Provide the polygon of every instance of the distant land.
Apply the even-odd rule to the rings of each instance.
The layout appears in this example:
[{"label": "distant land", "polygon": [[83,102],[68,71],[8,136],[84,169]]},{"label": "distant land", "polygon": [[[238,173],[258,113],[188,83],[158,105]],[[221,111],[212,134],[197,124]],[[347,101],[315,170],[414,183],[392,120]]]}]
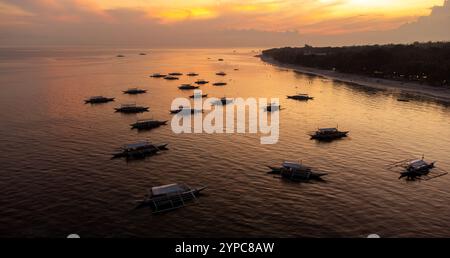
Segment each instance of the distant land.
[{"label": "distant land", "polygon": [[436,42],[420,43],[416,42],[412,44],[398,44],[337,47],[313,47],[308,45],[298,48],[287,47],[264,50],[262,54],[262,59],[273,64],[290,68],[300,72],[311,73],[328,77],[335,79],[378,88],[394,88],[437,98],[446,102],[450,101],[450,42]]}]

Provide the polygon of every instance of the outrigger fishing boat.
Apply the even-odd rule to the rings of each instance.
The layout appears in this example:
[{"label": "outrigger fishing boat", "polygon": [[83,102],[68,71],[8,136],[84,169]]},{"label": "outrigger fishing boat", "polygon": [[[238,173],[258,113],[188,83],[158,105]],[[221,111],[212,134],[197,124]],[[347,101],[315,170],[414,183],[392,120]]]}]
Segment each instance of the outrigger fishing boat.
[{"label": "outrigger fishing boat", "polygon": [[185,114],[192,114],[201,113],[204,111],[202,110],[198,110],[190,108],[186,108],[182,106],[179,106],[179,108],[175,110],[171,110],[170,113],[172,114],[176,114],[180,113]]},{"label": "outrigger fishing boat", "polygon": [[214,83],[213,86],[225,86],[228,84],[225,82],[216,82],[218,83]]},{"label": "outrigger fishing boat", "polygon": [[277,111],[281,110],[281,105],[274,103],[270,103],[272,104],[268,104],[265,108],[266,111],[269,112]]},{"label": "outrigger fishing boat", "polygon": [[222,71],[217,73],[216,74],[216,75],[220,76],[224,76],[228,75],[224,72]]},{"label": "outrigger fishing boat", "polygon": [[145,130],[147,130],[157,128],[161,126],[166,125],[168,121],[161,121],[150,119],[146,119],[144,120],[139,120],[135,123],[130,125],[132,129]]},{"label": "outrigger fishing boat", "polygon": [[321,141],[329,141],[346,137],[348,136],[349,131],[340,131],[336,128],[320,128],[315,132],[310,134],[312,140],[313,139]]},{"label": "outrigger fishing boat", "polygon": [[192,77],[199,76],[199,74],[194,72],[191,72],[186,75]]},{"label": "outrigger fishing boat", "polygon": [[134,95],[140,94],[143,94],[147,92],[147,90],[136,88],[131,88],[129,89],[128,89],[122,92],[125,94]]},{"label": "outrigger fishing boat", "polygon": [[107,103],[115,100],[115,98],[110,98],[102,96],[94,96],[85,100],[85,103],[88,104],[94,104]]},{"label": "outrigger fishing boat", "polygon": [[163,78],[167,76],[168,75],[157,73],[153,73],[155,74],[150,75],[150,77],[155,78]]},{"label": "outrigger fishing boat", "polygon": [[172,72],[174,73],[169,73],[170,76],[182,76],[183,74],[184,73],[176,72]]},{"label": "outrigger fishing boat", "polygon": [[392,163],[388,165],[388,170],[394,170],[400,167],[400,174],[399,179],[405,178],[409,180],[413,181],[417,179],[425,180],[429,180],[446,175],[449,173],[435,166],[436,161],[432,162],[425,161],[424,157],[421,159],[408,159]]},{"label": "outrigger fishing boat", "polygon": [[160,186],[152,187],[148,193],[142,201],[141,200],[136,208],[150,207],[153,213],[165,212],[176,209],[184,207],[191,203],[196,203],[201,192],[207,188],[205,186],[197,187],[193,188],[185,184],[176,183],[174,184],[164,185]]},{"label": "outrigger fishing boat", "polygon": [[158,154],[159,151],[167,150],[167,145],[169,144],[154,144],[150,142],[146,141],[141,141],[143,142],[139,142],[125,145],[120,148],[117,153],[113,154],[113,159],[121,158],[132,159],[141,159],[150,156]]},{"label": "outrigger fishing boat", "polygon": [[175,76],[167,76],[163,78],[166,80],[179,80],[179,78]]},{"label": "outrigger fishing boat", "polygon": [[297,162],[284,161],[281,167],[276,167],[268,166],[271,170],[268,174],[273,174],[280,175],[282,178],[291,180],[292,181],[301,181],[318,180],[322,180],[322,177],[327,175],[327,173],[321,173],[313,172],[312,168]]},{"label": "outrigger fishing boat", "polygon": [[214,102],[213,103],[213,104],[218,105],[226,105],[231,103],[235,100],[229,98],[223,97],[222,98]]},{"label": "outrigger fishing boat", "polygon": [[116,112],[125,113],[139,113],[148,112],[150,107],[138,106],[135,104],[124,104],[120,106],[122,107],[116,108],[115,107]]},{"label": "outrigger fishing boat", "polygon": [[204,95],[200,94],[194,94],[190,96],[191,99],[200,98],[207,98],[208,96],[208,94],[202,94]]},{"label": "outrigger fishing boat", "polygon": [[307,94],[296,94],[298,95],[287,96],[288,99],[292,99],[302,101],[314,100],[312,99],[315,99]]},{"label": "outrigger fishing boat", "polygon": [[200,85],[204,84],[208,84],[210,82],[202,79],[200,79],[195,82],[195,83]]},{"label": "outrigger fishing boat", "polygon": [[178,87],[181,90],[191,90],[197,89],[201,88],[198,86],[194,86],[190,84],[184,84]]}]

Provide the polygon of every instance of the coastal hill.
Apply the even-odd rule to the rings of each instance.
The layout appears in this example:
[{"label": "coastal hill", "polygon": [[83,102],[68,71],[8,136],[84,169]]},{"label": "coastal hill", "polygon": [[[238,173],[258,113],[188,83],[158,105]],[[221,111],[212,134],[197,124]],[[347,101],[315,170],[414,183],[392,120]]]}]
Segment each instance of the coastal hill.
[{"label": "coastal hill", "polygon": [[263,51],[263,57],[272,59],[280,63],[325,70],[332,70],[338,72],[399,81],[421,83],[436,86],[450,87],[450,42],[422,43],[417,43],[406,45],[393,44],[387,45],[357,46],[341,47],[314,47],[307,45],[301,48],[293,48],[289,47],[283,48],[271,49]]}]

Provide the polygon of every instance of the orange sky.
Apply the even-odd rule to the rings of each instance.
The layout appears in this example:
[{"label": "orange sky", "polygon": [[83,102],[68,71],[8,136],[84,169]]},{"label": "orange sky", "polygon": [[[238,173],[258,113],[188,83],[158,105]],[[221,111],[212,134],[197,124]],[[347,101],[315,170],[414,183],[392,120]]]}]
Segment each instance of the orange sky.
[{"label": "orange sky", "polygon": [[160,27],[212,31],[235,30],[251,30],[275,32],[295,31],[302,35],[316,35],[320,36],[345,34],[369,31],[382,31],[394,29],[406,23],[416,21],[420,16],[429,16],[432,7],[442,5],[445,0],[246,0],[96,0],[0,0],[0,28],[14,34],[17,30],[22,30],[26,33],[55,30],[64,25],[83,24],[84,27],[94,24],[120,24],[122,30],[131,30],[137,26]]},{"label": "orange sky", "polygon": [[[62,22],[71,22],[81,19],[73,9],[72,5],[76,6],[77,10],[87,11],[101,15],[104,11],[126,9],[145,11],[148,15],[148,19],[154,19],[163,24],[175,24],[181,22],[196,20],[221,20],[217,27],[221,29],[250,29],[283,31],[288,30],[297,30],[306,33],[331,34],[352,31],[389,29],[413,20],[419,16],[428,15],[432,6],[441,5],[444,0],[295,0],[251,0],[247,1],[227,0],[218,1],[210,0],[125,0],[35,0],[37,8],[15,3],[28,1],[10,1],[0,0],[0,13],[18,21],[24,16],[42,15],[50,17],[55,16],[55,12],[59,13],[58,17],[52,17]],[[348,19],[359,21],[359,25],[352,28],[344,28],[340,25],[348,24]],[[106,14],[103,19],[108,19]]]}]

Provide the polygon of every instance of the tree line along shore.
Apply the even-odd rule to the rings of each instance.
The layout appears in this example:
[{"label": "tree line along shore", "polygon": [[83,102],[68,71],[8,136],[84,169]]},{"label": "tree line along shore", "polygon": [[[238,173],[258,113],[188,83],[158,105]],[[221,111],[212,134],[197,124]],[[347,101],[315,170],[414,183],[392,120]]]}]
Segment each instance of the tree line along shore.
[{"label": "tree line along shore", "polygon": [[342,47],[314,47],[307,45],[303,47],[294,48],[290,47],[270,49],[263,51],[262,56],[270,58],[280,63],[295,65],[311,68],[335,71],[341,73],[354,74],[376,78],[392,80],[404,82],[413,82],[433,86],[450,88],[450,42],[437,42],[419,43],[417,42],[412,44],[398,44]]}]

